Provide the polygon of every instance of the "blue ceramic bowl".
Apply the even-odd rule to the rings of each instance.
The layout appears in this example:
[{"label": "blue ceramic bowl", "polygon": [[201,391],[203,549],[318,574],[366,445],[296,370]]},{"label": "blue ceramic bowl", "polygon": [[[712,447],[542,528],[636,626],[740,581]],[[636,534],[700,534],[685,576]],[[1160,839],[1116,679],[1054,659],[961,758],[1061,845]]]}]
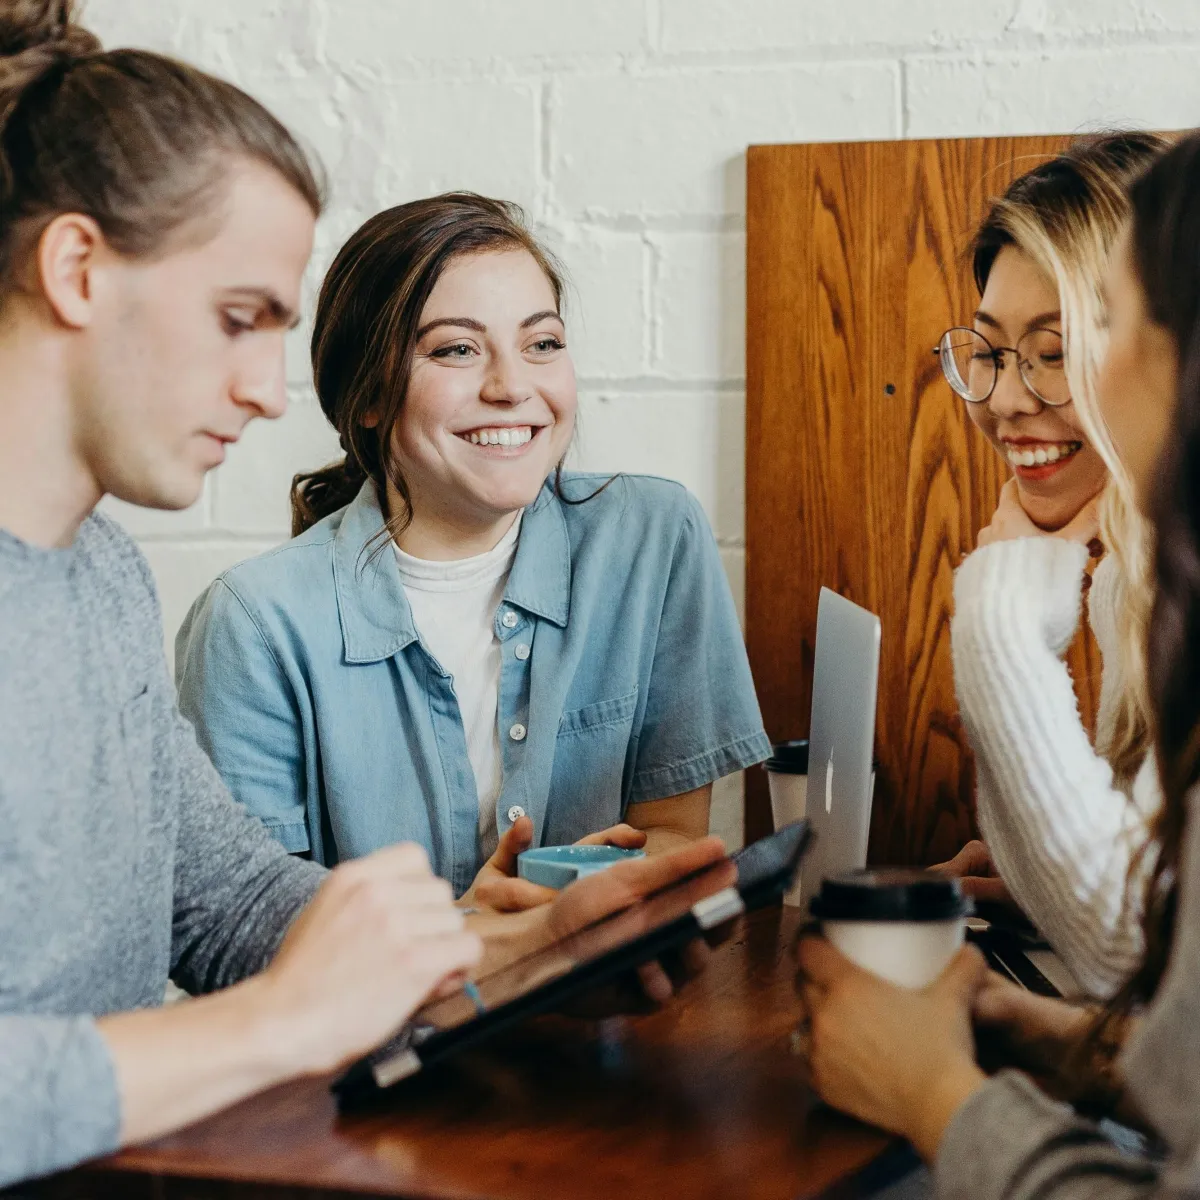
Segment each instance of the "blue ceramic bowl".
[{"label": "blue ceramic bowl", "polygon": [[623,861],[644,857],[646,853],[640,849],[626,849],[605,845],[569,845],[530,849],[518,855],[518,873],[521,878],[546,887],[561,889],[580,878],[605,870]]}]

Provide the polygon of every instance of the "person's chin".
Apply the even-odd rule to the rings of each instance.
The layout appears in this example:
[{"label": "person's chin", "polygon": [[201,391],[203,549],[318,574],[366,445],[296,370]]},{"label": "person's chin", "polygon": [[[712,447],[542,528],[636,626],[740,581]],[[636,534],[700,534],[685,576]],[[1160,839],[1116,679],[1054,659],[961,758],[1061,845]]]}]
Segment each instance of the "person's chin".
[{"label": "person's chin", "polygon": [[1085,460],[1068,463],[1060,472],[1048,478],[1027,478],[1019,471],[1015,473],[1023,507],[1030,518],[1041,528],[1052,531],[1068,524],[1103,488],[1107,477],[1102,471],[1098,474]]}]

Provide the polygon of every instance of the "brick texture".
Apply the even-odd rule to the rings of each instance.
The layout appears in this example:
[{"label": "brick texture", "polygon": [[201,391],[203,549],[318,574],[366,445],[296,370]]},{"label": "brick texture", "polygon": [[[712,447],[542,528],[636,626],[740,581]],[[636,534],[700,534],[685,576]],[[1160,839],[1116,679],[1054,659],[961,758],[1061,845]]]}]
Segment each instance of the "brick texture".
[{"label": "brick texture", "polygon": [[[747,143],[1067,131],[1106,123],[1183,128],[1200,114],[1200,4],[1193,0],[673,0],[566,0],[551,9],[533,0],[461,0],[453,10],[422,0],[90,0],[86,17],[108,44],[135,44],[179,54],[232,78],[271,105],[322,158],[332,193],[304,293],[310,313],[320,275],[346,236],[377,209],[446,188],[468,187],[520,201],[562,258],[576,287],[567,309],[581,384],[581,427],[571,460],[598,470],[648,471],[680,480],[696,492],[712,520],[739,602],[743,573],[744,166]],[[251,429],[192,509],[171,515],[108,505],[145,545],[160,583],[168,641],[192,598],[220,569],[285,537],[290,476],[335,454],[336,444],[310,394],[307,324],[288,342],[288,375],[296,401],[283,421]],[[715,820],[723,832],[736,830],[736,789],[726,787]]]}]

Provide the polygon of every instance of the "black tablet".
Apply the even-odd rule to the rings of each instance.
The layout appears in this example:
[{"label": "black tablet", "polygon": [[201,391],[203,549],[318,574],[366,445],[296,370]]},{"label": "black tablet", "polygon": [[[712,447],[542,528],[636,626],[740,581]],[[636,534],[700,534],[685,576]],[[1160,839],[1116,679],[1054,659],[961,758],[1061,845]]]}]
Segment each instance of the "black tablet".
[{"label": "black tablet", "polygon": [[732,856],[738,873],[736,886],[720,886],[724,858],[561,940],[477,980],[473,987],[422,1008],[398,1036],[351,1068],[332,1085],[342,1109],[376,1095],[431,1064],[447,1058],[525,1017],[559,1007],[586,991],[721,927],[745,912],[778,900],[791,882],[812,836],[807,821],[788,825]]}]

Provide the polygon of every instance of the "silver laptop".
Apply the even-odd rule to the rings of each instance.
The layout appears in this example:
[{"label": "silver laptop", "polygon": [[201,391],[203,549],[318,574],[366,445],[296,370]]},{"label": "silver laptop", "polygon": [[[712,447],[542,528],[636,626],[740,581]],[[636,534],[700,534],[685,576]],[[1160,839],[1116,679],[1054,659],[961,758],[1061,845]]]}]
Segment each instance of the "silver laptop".
[{"label": "silver laptop", "polygon": [[827,588],[822,588],[819,599],[812,698],[806,812],[816,836],[800,875],[800,901],[805,908],[825,877],[865,866],[872,805],[874,741],[881,634],[880,618]]}]

